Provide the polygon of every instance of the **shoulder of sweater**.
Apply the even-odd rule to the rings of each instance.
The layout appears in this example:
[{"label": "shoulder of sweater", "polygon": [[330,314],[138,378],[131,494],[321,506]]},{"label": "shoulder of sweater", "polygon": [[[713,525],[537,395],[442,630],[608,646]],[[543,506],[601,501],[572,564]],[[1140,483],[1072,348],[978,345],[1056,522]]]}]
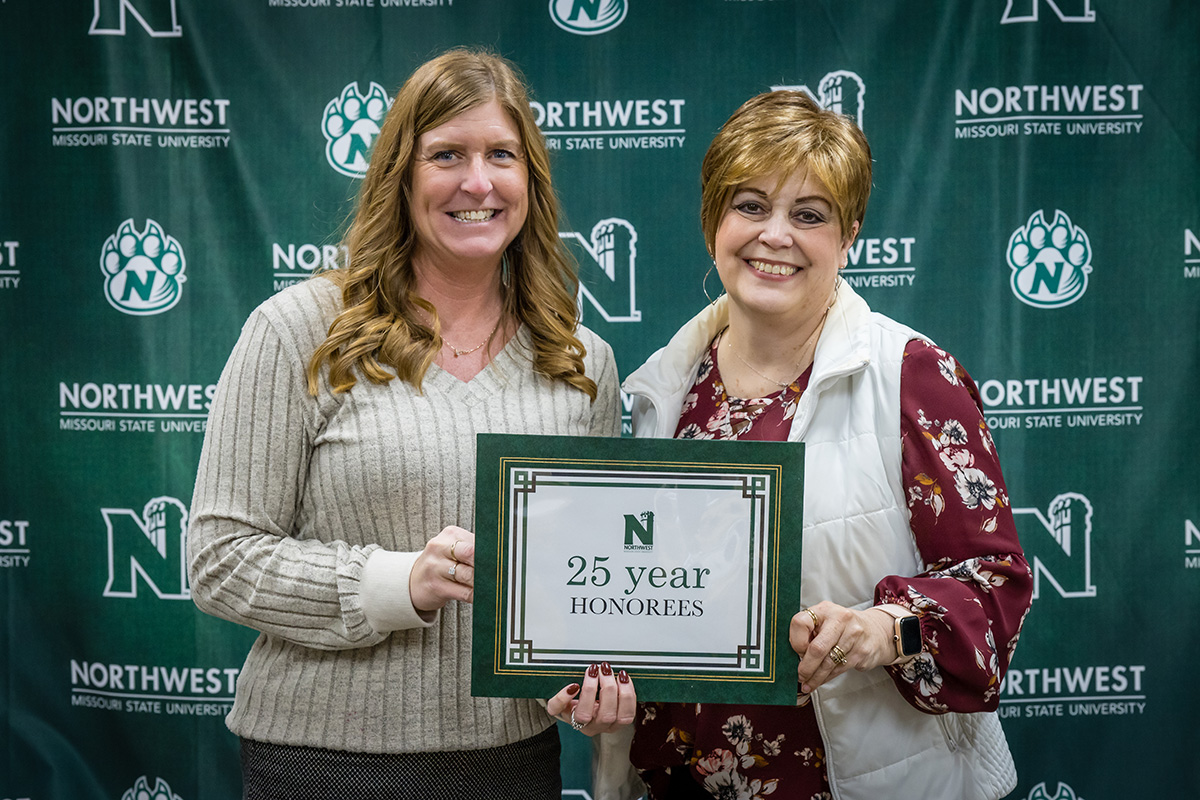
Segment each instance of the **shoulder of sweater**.
[{"label": "shoulder of sweater", "polygon": [[612,349],[609,343],[596,333],[580,323],[576,330],[576,336],[585,349],[589,357],[598,359],[605,358],[610,359],[614,358]]},{"label": "shoulder of sweater", "polygon": [[317,276],[288,287],[266,299],[255,310],[251,316],[259,316],[266,320],[281,338],[294,342],[301,351],[311,352],[325,339],[329,327],[342,309],[341,290],[332,280]]}]

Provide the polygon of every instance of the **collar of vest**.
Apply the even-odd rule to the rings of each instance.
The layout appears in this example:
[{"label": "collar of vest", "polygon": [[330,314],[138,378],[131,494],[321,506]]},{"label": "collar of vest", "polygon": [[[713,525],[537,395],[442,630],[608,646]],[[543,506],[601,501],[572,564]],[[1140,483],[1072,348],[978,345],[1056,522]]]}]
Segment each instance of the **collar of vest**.
[{"label": "collar of vest", "polygon": [[[695,373],[696,365],[718,332],[728,324],[728,297],[723,295],[689,320],[671,339],[666,346],[655,353],[625,380],[623,387],[627,393],[648,397],[658,405],[660,398],[673,396],[690,389]],[[828,315],[815,352],[809,387],[818,392],[831,381],[866,368],[870,361],[869,331],[866,322],[871,312],[869,306],[844,280]]]}]

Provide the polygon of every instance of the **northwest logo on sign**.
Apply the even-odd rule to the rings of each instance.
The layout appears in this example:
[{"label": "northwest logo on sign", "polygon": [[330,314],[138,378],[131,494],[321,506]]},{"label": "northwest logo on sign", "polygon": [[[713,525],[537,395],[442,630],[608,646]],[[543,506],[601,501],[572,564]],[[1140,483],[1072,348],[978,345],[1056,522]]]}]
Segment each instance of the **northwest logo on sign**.
[{"label": "northwest logo on sign", "polygon": [[186,262],[182,248],[175,238],[165,233],[160,224],[148,218],[144,228],[139,234],[132,219],[126,219],[119,227],[116,233],[108,237],[101,250],[100,265],[105,278],[104,290],[106,298],[112,306],[122,313],[139,316],[159,314],[169,310],[179,302],[185,277]]},{"label": "northwest logo on sign", "polygon": [[326,155],[329,164],[338,172],[351,178],[363,178],[367,171],[370,151],[392,102],[386,91],[377,82],[371,82],[365,95],[360,92],[357,83],[350,83],[342,91],[339,97],[329,101],[325,108],[322,119],[322,132],[327,142]]},{"label": "northwest logo on sign", "polygon": [[625,18],[628,10],[626,0],[550,0],[549,5],[550,16],[557,26],[571,33],[582,35],[592,35],[601,34],[616,28]]},{"label": "northwest logo on sign", "polygon": [[1057,790],[1052,795],[1047,788],[1045,782],[1041,782],[1032,789],[1028,796],[1027,800],[1085,800],[1081,796],[1079,798],[1071,787],[1061,782],[1057,782]]},{"label": "northwest logo on sign", "polygon": [[1019,520],[1023,515],[1033,517],[1043,529],[1032,535],[1021,535],[1021,541],[1033,572],[1034,582],[1033,599],[1039,599],[1042,579],[1046,579],[1057,593],[1064,598],[1096,597],[1098,591],[1091,578],[1091,542],[1093,509],[1089,499],[1079,493],[1069,492],[1056,496],[1050,503],[1047,515],[1038,508],[1012,508],[1013,514]]},{"label": "northwest logo on sign", "polygon": [[131,16],[151,37],[164,38],[182,37],[182,29],[179,24],[175,0],[94,0],[94,16],[88,31],[88,35],[125,35],[127,18]]},{"label": "northwest logo on sign", "polygon": [[643,511],[640,515],[625,514],[624,551],[653,551],[654,527],[654,511]]},{"label": "northwest logo on sign", "polygon": [[157,778],[155,784],[151,786],[146,776],[140,776],[134,785],[123,793],[121,800],[182,800],[181,796],[174,793],[168,783],[163,778]]},{"label": "northwest logo on sign", "polygon": [[827,74],[821,79],[815,92],[806,85],[772,85],[771,90],[783,90],[802,91],[808,94],[822,107],[840,113],[853,119],[861,130],[863,127],[863,116],[865,104],[865,84],[861,77],[852,71],[838,70]]},{"label": "northwest logo on sign", "polygon": [[1096,15],[1090,4],[1090,0],[1008,0],[1000,24],[1031,22],[1038,22],[1040,6],[1044,3],[1060,21],[1074,23],[1095,22]]},{"label": "northwest logo on sign", "polygon": [[1048,223],[1040,209],[1030,217],[1026,224],[1012,233],[1006,251],[1006,259],[1011,271],[1011,287],[1014,294],[1024,303],[1039,308],[1060,308],[1076,302],[1086,292],[1091,266],[1092,249],[1086,232],[1074,224],[1064,212],[1056,209],[1053,221]]},{"label": "northwest logo on sign", "polygon": [[187,600],[191,598],[187,575],[186,538],[188,510],[180,500],[172,497],[160,496],[147,501],[140,515],[130,508],[101,508],[107,531],[108,580],[103,592],[104,597],[137,598],[139,578],[161,599]]},{"label": "northwest logo on sign", "polygon": [[577,232],[560,232],[560,236],[573,251],[580,266],[580,300],[581,312],[585,300],[593,306],[606,322],[641,322],[641,312],[636,306],[635,274],[637,233],[632,224],[621,218],[607,218],[595,224],[588,238]]}]

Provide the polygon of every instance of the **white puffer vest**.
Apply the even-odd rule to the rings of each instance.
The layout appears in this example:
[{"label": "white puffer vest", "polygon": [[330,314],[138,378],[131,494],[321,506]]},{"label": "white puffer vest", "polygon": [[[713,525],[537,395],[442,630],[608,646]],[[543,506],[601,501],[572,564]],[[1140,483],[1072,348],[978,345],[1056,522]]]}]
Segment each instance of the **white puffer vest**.
[{"label": "white puffer vest", "polygon": [[[902,484],[899,399],[901,360],[907,341],[923,336],[875,312],[848,286],[842,284],[819,341],[809,384],[801,399],[788,438],[806,444],[801,603],[806,606],[827,599],[846,607],[865,608],[872,604],[875,584],[886,575],[915,575],[925,569],[911,533]],[[836,800],[934,800],[996,800],[1016,787],[1016,771],[996,713],[928,715],[915,709],[899,694],[885,668],[843,674],[814,692],[814,707],[825,747],[828,776]],[[728,323],[725,297],[693,318],[659,351],[625,381],[624,390],[634,396],[633,427],[635,437],[672,437],[700,360],[715,335]]]}]

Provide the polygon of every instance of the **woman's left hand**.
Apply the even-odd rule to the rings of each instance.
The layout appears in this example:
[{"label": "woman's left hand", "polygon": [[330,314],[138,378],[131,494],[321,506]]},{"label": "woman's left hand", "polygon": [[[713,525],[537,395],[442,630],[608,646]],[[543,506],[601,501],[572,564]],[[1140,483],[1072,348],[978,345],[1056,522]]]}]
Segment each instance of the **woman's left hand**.
[{"label": "woman's left hand", "polygon": [[798,670],[799,689],[807,694],[833,678],[851,669],[864,671],[893,662],[897,656],[893,638],[893,618],[884,611],[875,611],[869,608],[860,612],[828,601],[823,601],[796,614],[791,620],[789,638],[791,646],[801,658]]},{"label": "woman's left hand", "polygon": [[632,680],[624,670],[616,674],[607,662],[598,665],[593,664],[586,670],[582,684],[570,684],[547,701],[547,713],[588,736],[615,731],[632,723],[635,717],[637,698]]}]

